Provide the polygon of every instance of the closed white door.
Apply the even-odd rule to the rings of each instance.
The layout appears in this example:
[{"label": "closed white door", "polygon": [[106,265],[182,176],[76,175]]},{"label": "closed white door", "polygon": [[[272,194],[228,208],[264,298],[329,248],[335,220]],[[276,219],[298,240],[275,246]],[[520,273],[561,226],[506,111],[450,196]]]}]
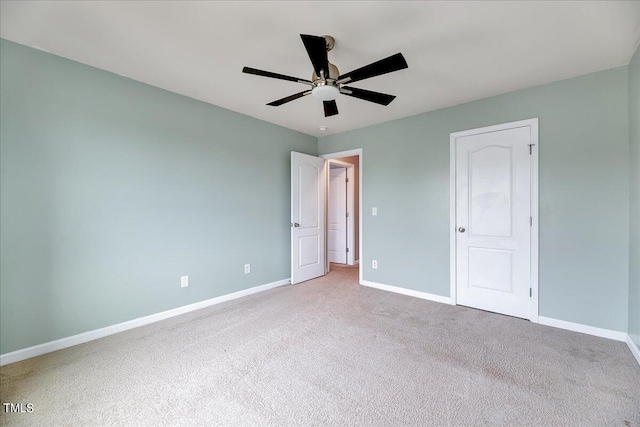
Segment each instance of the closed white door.
[{"label": "closed white door", "polygon": [[457,304],[528,319],[531,317],[531,169],[531,154],[532,134],[529,126],[475,134],[456,138],[456,258]]},{"label": "closed white door", "polygon": [[328,246],[329,261],[335,263],[347,264],[347,173],[347,169],[343,167],[337,167],[331,166],[330,170],[329,189],[328,220]]},{"label": "closed white door", "polygon": [[291,281],[294,284],[324,275],[325,271],[325,168],[325,159],[300,153],[291,152],[291,268],[292,266]]}]

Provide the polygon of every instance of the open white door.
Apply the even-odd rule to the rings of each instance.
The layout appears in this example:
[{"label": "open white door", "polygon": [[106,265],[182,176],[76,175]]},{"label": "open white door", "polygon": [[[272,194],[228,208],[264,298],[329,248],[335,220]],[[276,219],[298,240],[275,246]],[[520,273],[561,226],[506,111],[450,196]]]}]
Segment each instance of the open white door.
[{"label": "open white door", "polygon": [[291,269],[291,283],[295,284],[321,276],[325,274],[325,205],[326,201],[325,184],[325,159],[296,152],[291,152]]}]

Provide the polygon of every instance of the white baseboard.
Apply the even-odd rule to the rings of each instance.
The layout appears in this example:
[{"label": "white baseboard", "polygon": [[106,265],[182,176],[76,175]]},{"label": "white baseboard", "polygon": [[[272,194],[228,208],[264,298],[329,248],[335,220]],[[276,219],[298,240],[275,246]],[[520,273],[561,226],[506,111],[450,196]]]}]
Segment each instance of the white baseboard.
[{"label": "white baseboard", "polygon": [[539,316],[539,324],[586,334],[610,339],[618,341],[625,341],[627,336],[626,332],[622,332],[606,329],[580,324],[547,317]]},{"label": "white baseboard", "polygon": [[382,290],[401,294],[419,298],[441,303],[447,304],[451,304],[451,298],[423,292],[389,285],[363,280],[361,283],[361,285]]},{"label": "white baseboard", "polygon": [[228,301],[264,291],[290,283],[290,279],[283,279],[278,281],[258,286],[191,304],[154,314],[98,329],[71,336],[0,355],[0,366],[16,362],[48,353],[104,337],[166,319]]},{"label": "white baseboard", "polygon": [[640,350],[633,340],[631,339],[630,335],[627,334],[625,341],[631,352],[635,358],[638,363],[639,365],[640,363]]}]

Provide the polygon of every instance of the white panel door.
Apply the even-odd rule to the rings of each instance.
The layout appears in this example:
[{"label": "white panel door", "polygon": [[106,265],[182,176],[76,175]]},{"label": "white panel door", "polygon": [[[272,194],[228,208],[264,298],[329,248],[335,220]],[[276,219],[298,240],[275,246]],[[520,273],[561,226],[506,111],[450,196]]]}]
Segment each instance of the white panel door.
[{"label": "white panel door", "polygon": [[321,276],[325,274],[325,184],[325,159],[300,153],[291,152],[291,252],[292,262],[291,283],[294,284]]},{"label": "white panel door", "polygon": [[346,215],[347,211],[347,169],[343,167],[331,167],[330,171],[329,188],[328,219],[328,246],[329,262],[347,264],[347,219]]},{"label": "white panel door", "polygon": [[531,314],[531,264],[530,260],[531,250],[531,158],[530,154],[531,128],[527,126],[460,137],[456,138],[456,252],[457,304],[528,319]]}]

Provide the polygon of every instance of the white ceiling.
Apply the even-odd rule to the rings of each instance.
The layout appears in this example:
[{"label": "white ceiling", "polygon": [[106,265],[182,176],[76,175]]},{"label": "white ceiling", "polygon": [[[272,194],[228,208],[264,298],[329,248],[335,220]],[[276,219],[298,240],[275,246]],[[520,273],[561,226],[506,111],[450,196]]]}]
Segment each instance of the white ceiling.
[{"label": "white ceiling", "polygon": [[[337,133],[541,84],[627,64],[640,40],[640,1],[495,2],[491,1],[407,2],[165,2],[108,2],[92,1],[2,2],[0,6],[0,33],[1,37],[257,118],[315,136]],[[339,116],[324,118],[321,101],[309,96],[275,108],[264,104],[305,89],[304,85],[241,73],[243,65],[306,79],[311,77],[312,67],[298,34],[332,35],[337,43],[329,58],[343,73],[402,51],[410,68],[352,84],[356,87],[398,95],[388,108],[342,95],[338,98]],[[317,128],[322,124],[329,127],[324,133]]]}]

